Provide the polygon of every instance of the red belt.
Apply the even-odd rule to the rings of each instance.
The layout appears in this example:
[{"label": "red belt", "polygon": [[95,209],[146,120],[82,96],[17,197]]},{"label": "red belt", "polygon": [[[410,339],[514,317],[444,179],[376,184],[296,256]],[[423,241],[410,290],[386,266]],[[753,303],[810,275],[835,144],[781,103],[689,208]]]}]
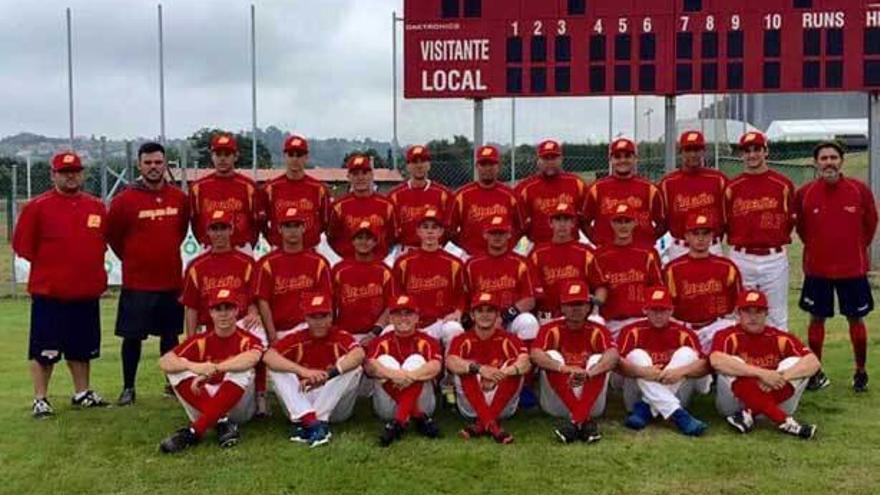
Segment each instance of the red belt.
[{"label": "red belt", "polygon": [[778,247],[761,248],[759,247],[748,247],[736,246],[732,248],[737,251],[752,255],[768,255],[783,252],[784,248],[780,246]]}]

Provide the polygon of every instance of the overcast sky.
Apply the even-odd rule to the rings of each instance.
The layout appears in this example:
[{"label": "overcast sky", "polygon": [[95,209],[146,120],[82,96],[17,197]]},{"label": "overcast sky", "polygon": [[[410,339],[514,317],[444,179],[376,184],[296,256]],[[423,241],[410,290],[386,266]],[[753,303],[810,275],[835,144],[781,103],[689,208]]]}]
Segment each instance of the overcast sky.
[{"label": "overcast sky", "polygon": [[[65,7],[72,7],[73,26],[75,134],[122,138],[159,135],[157,19],[155,1],[127,0],[1,0],[0,5],[0,137],[24,131],[56,136],[68,135]],[[402,12],[403,0],[277,0],[256,2],[257,30],[258,123],[262,128],[272,125],[313,137],[371,138],[390,141],[392,128],[390,11]],[[182,137],[205,125],[236,130],[251,128],[249,21],[249,2],[232,0],[171,0],[163,2],[165,47],[166,132],[168,138]],[[517,142],[533,142],[550,136],[575,142],[607,136],[608,98],[562,98],[517,100]],[[400,107],[399,135],[402,145],[472,132],[472,102],[463,100],[425,101],[403,100]],[[511,134],[510,100],[499,99],[486,102],[485,136],[494,142],[509,143]],[[614,133],[633,133],[633,98],[616,98],[615,102]],[[653,106],[652,129],[654,136],[663,123],[662,98],[639,98],[640,113]],[[699,102],[699,97],[679,98],[679,117],[693,117]],[[646,135],[647,119],[640,115],[639,137]]]}]

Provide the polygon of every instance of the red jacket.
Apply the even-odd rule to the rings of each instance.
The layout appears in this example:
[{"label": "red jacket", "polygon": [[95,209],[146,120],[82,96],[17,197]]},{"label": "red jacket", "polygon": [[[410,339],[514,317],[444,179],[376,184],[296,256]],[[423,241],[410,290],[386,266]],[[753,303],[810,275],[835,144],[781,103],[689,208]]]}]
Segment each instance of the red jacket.
[{"label": "red jacket", "polygon": [[854,278],[864,276],[870,267],[867,250],[876,232],[878,217],[875,200],[869,188],[862,181],[841,177],[837,183],[829,184],[819,178],[801,187],[795,195],[795,210],[797,217],[797,231],[804,243],[803,269],[806,275],[833,279]]},{"label": "red jacket", "polygon": [[665,207],[660,190],[647,179],[637,176],[623,179],[612,175],[601,179],[592,184],[588,190],[583,212],[584,230],[590,241],[598,247],[613,242],[614,236],[610,219],[612,213],[618,204],[625,203],[629,205],[635,214],[637,223],[634,233],[634,245],[642,247],[652,247],[657,239],[666,232]]},{"label": "red jacket", "polygon": [[178,188],[167,184],[158,190],[149,189],[139,180],[118,194],[111,203],[108,214],[107,239],[110,246],[122,262],[122,287],[131,289],[147,291],[167,291],[180,290],[183,270],[180,252],[180,246],[186,235],[189,223],[189,205],[186,195]]},{"label": "red jacket", "polygon": [[267,220],[264,234],[268,242],[274,246],[281,246],[281,236],[279,232],[277,219],[289,208],[297,208],[301,213],[305,213],[306,219],[304,238],[304,247],[309,248],[317,246],[320,242],[320,236],[326,230],[332,199],[329,189],[324,183],[307,175],[300,180],[293,180],[284,174],[266,183],[264,190],[267,203],[266,214]]},{"label": "red jacket", "polygon": [[197,240],[204,246],[211,245],[206,233],[206,223],[213,211],[220,210],[232,212],[234,227],[231,240],[234,247],[248,244],[255,245],[265,217],[265,201],[262,192],[251,178],[237,172],[228,177],[222,177],[213,172],[193,182],[190,186],[190,206],[193,232]]},{"label": "red jacket", "polygon": [[106,210],[103,204],[98,198],[82,192],[72,195],[65,195],[53,189],[34,198],[25,205],[20,215],[13,237],[13,249],[21,257],[31,262],[28,290],[30,294],[66,300],[77,300],[98,298],[107,288],[107,277],[104,265],[105,252]]}]

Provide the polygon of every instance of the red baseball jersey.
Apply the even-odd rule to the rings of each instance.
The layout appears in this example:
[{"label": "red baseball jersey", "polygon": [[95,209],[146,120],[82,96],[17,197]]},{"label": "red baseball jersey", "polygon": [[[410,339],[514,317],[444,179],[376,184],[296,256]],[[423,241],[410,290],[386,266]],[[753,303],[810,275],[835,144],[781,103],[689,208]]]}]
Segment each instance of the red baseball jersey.
[{"label": "red baseball jersey", "polygon": [[453,338],[447,354],[475,362],[481,365],[486,365],[498,368],[502,367],[516,360],[520,355],[528,352],[527,348],[517,336],[497,328],[487,339],[481,339],[473,330],[462,333]]},{"label": "red baseball jersey", "polygon": [[306,250],[296,253],[288,253],[280,249],[276,249],[266,255],[259,261],[255,284],[256,297],[268,303],[272,312],[273,322],[278,332],[291,329],[304,321],[302,303],[303,295],[309,293],[332,294],[330,263],[322,256],[311,250]]},{"label": "red baseball jersey", "polygon": [[271,347],[285,358],[309,369],[326,370],[334,366],[338,360],[359,346],[357,342],[351,334],[333,326],[325,337],[314,337],[308,329],[293,333],[275,342]]},{"label": "red baseball jersey", "polygon": [[773,248],[791,243],[791,232],[794,225],[794,208],[793,203],[795,191],[793,183],[785,176],[772,170],[757,174],[742,174],[730,181],[725,190],[724,211],[728,242],[731,246],[751,248]]},{"label": "red baseball jersey", "polygon": [[456,310],[464,311],[467,306],[467,296],[464,278],[464,266],[458,258],[443,250],[431,252],[415,249],[400,257],[396,260],[393,273],[397,290],[412,297],[419,309],[421,326],[426,326],[431,324]]},{"label": "red baseball jersey", "polygon": [[727,179],[724,173],[714,169],[705,167],[700,167],[692,171],[676,170],[665,176],[658,185],[666,208],[666,221],[670,234],[677,239],[684,239],[686,219],[691,215],[698,214],[706,215],[712,223],[718,226],[717,233],[721,234],[723,230],[723,208],[724,190],[727,183]]},{"label": "red baseball jersey", "polygon": [[737,266],[729,259],[713,255],[703,258],[693,258],[688,254],[668,263],[665,273],[665,280],[675,307],[673,315],[676,319],[699,326],[710,323],[720,317],[730,314],[734,311],[738,293],[741,289],[741,277]]},{"label": "red baseball jersey", "polygon": [[539,349],[545,351],[554,350],[562,354],[566,365],[579,366],[584,366],[588,357],[594,354],[602,354],[607,350],[616,346],[610,333],[604,326],[588,320],[581,329],[574,330],[568,327],[564,320],[556,320],[543,325],[540,329],[536,338],[532,343],[532,348]]},{"label": "red baseball jersey", "polygon": [[337,326],[353,334],[362,334],[370,332],[385,309],[387,301],[394,295],[394,280],[391,270],[381,261],[364,262],[353,260],[343,260],[332,268],[332,283]]},{"label": "red baseball jersey", "polygon": [[635,349],[640,349],[648,353],[654,366],[666,367],[677,350],[682,347],[689,347],[695,350],[698,354],[702,356],[702,349],[697,336],[693,331],[678,323],[671,321],[663,328],[655,328],[648,320],[644,319],[626,326],[622,329],[618,338],[618,345],[621,357],[625,357]]},{"label": "red baseball jersey", "polygon": [[449,189],[438,183],[429,180],[424,187],[412,188],[410,180],[392,189],[388,194],[388,199],[395,205],[396,222],[398,230],[398,240],[403,246],[414,247],[419,247],[421,243],[417,235],[417,227],[422,214],[429,208],[434,208],[446,217],[452,202],[453,194]]},{"label": "red baseball jersey", "polygon": [[510,251],[500,256],[482,255],[470,259],[465,266],[465,281],[470,293],[490,293],[495,295],[501,308],[507,308],[522,299],[536,296],[536,276],[527,259]]},{"label": "red baseball jersey", "polygon": [[776,370],[781,361],[789,357],[800,357],[808,355],[812,352],[796,337],[790,333],[768,326],[759,334],[752,334],[746,331],[739,325],[735,325],[716,334],[713,339],[711,351],[723,353],[741,358],[748,364],[765,369]]},{"label": "red baseball jersey", "polygon": [[361,197],[348,193],[332,205],[327,235],[329,244],[338,255],[345,259],[354,258],[354,249],[352,242],[354,232],[362,222],[367,221],[377,226],[383,233],[375,250],[376,258],[381,259],[387,256],[391,245],[395,242],[396,228],[393,203],[388,199],[378,194]]},{"label": "red baseball jersey", "polygon": [[252,179],[237,172],[229,176],[220,176],[213,172],[190,184],[190,205],[193,233],[200,243],[207,246],[210,242],[206,232],[207,222],[215,210],[229,211],[233,216],[232,245],[237,246],[248,244],[255,245],[265,216],[263,194]]},{"label": "red baseball jersey", "polygon": [[254,292],[254,274],[256,266],[254,259],[234,249],[223,253],[214,253],[210,250],[193,259],[188,266],[184,275],[181,303],[188,308],[198,309],[198,323],[206,325],[211,323],[207,302],[210,295],[219,289],[227,289],[234,292],[239,308],[238,318],[246,316],[248,306],[253,302]]},{"label": "red baseball jersey", "polygon": [[524,221],[521,207],[513,190],[498,181],[490,187],[484,187],[475,181],[460,188],[455,196],[449,220],[449,227],[456,244],[472,256],[485,253],[486,249],[486,241],[483,236],[486,221],[495,216],[505,217],[512,227],[512,233],[509,248],[513,248],[523,232]]},{"label": "red baseball jersey", "polygon": [[400,363],[404,362],[409,356],[420,355],[427,361],[437,360],[442,361],[443,355],[440,343],[429,335],[419,331],[407,336],[401,336],[394,332],[389,332],[370,341],[366,354],[369,359],[376,359],[383,355],[389,355]]},{"label": "red baseball jersey", "polygon": [[[220,363],[245,352],[256,350],[262,353],[264,349],[259,339],[239,327],[231,336],[221,337],[214,331],[201,332],[194,334],[173,349],[174,354],[192,362],[205,363]],[[222,383],[226,373],[216,373],[209,378],[208,383],[215,384]]]},{"label": "red baseball jersey", "polygon": [[876,232],[878,220],[876,205],[873,194],[865,184],[858,180],[842,177],[836,184],[830,185],[819,179],[810,182],[797,191],[796,199],[797,225],[798,233],[804,243],[803,269],[806,275],[834,279],[852,278],[864,276],[870,267],[867,250]]},{"label": "red baseball jersey", "polygon": [[189,205],[186,195],[178,188],[167,184],[157,191],[146,187],[140,180],[118,194],[111,203],[108,214],[107,237],[110,246],[122,262],[122,287],[130,289],[148,291],[172,291],[181,289],[183,269],[180,248],[189,227]]},{"label": "red baseball jersey", "polygon": [[[522,207],[526,223],[525,235],[535,244],[552,241],[552,229],[550,223],[550,215],[559,204],[569,204],[578,212],[582,211],[587,190],[587,185],[579,176],[569,173],[564,173],[548,178],[538,173],[516,184],[515,191]],[[572,230],[573,237],[578,238],[577,223]]]},{"label": "red baseball jersey", "polygon": [[665,209],[659,189],[646,179],[636,176],[625,180],[612,175],[598,180],[588,189],[584,209],[584,218],[585,232],[592,243],[599,246],[613,242],[614,237],[610,217],[618,204],[624,203],[629,205],[638,222],[633,235],[635,244],[644,247],[651,247],[665,231]]},{"label": "red baseball jersey", "polygon": [[574,279],[586,281],[589,287],[594,288],[604,284],[604,277],[599,267],[596,263],[594,252],[587,246],[576,241],[571,241],[566,243],[557,244],[551,243],[536,246],[530,254],[529,259],[536,272],[538,285],[542,288],[538,291],[538,307],[540,311],[550,312],[555,316],[559,316],[559,295],[563,281]]},{"label": "red baseball jersey", "polygon": [[107,277],[104,265],[106,247],[106,209],[99,199],[84,192],[68,195],[52,189],[32,199],[22,209],[13,235],[13,251],[31,263],[28,285],[28,291],[31,295],[42,296],[66,300],[90,299],[99,297],[107,288]]},{"label": "red baseball jersey", "polygon": [[643,248],[632,246],[620,246],[609,244],[598,249],[595,254],[595,261],[604,279],[604,285],[608,290],[608,296],[599,313],[607,320],[619,320],[643,316],[644,292],[646,287],[662,285],[663,281],[659,257],[654,248]]},{"label": "red baseball jersey", "polygon": [[281,246],[281,236],[278,229],[278,219],[289,208],[296,208],[305,218],[304,246],[311,249],[320,243],[320,236],[325,230],[329,219],[332,197],[328,188],[324,183],[307,175],[298,180],[290,179],[285,173],[266,183],[264,188],[267,205],[267,222],[264,234],[268,242],[274,246]]}]

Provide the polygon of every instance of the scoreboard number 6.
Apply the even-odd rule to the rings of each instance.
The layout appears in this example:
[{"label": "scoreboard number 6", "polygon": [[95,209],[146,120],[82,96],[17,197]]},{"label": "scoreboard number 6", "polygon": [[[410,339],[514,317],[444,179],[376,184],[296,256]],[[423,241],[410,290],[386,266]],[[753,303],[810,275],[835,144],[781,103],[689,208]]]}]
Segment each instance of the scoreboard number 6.
[{"label": "scoreboard number 6", "polygon": [[642,29],[644,33],[649,33],[651,32],[653,27],[652,24],[652,20],[650,17],[646,17],[643,21]]}]

